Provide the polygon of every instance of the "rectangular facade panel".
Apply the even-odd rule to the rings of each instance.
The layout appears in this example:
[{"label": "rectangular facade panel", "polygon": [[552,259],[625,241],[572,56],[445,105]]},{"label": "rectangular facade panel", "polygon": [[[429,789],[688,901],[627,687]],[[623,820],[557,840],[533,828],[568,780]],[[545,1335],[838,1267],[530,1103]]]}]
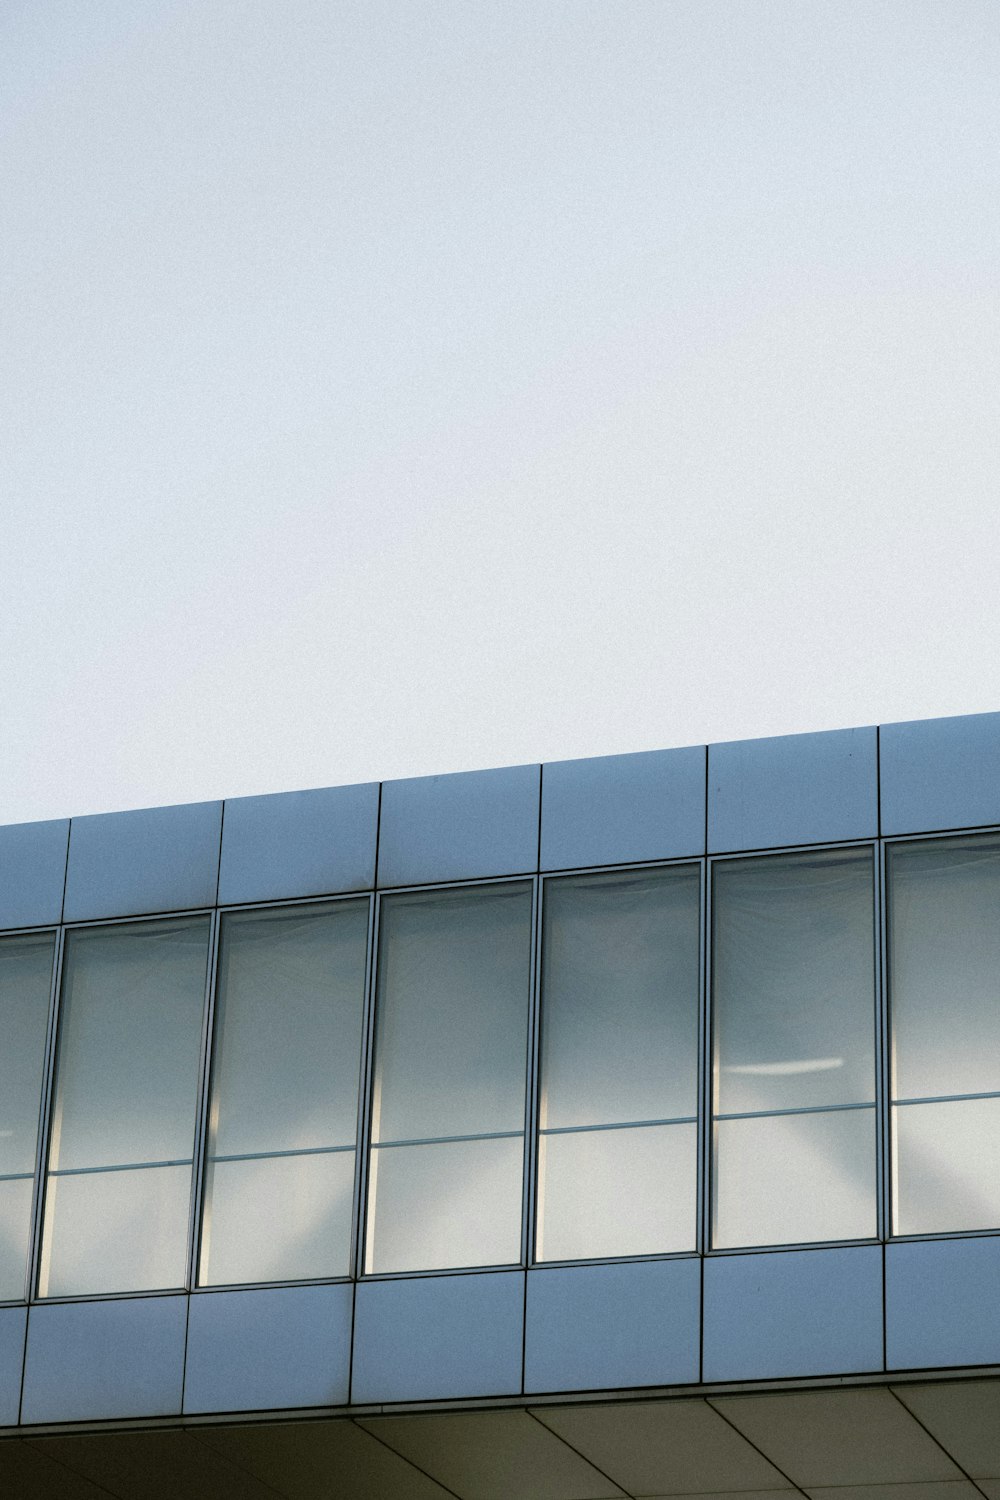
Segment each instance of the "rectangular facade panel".
[{"label": "rectangular facade panel", "polygon": [[704,1307],[704,1381],[717,1382],[876,1372],[883,1368],[882,1327],[882,1251],[880,1246],[854,1246],[781,1253],[710,1257],[705,1264]]},{"label": "rectangular facade panel", "polygon": [[267,1410],[344,1405],[348,1399],[353,1287],[342,1285],[205,1293],[191,1297],[185,1376],[184,1412],[189,1413]]},{"label": "rectangular facade panel", "polygon": [[368,889],[374,886],[379,794],[378,783],[356,785],[226,800],[223,827],[218,899],[221,905],[265,901]]},{"label": "rectangular facade panel", "polygon": [[887,1368],[896,1370],[975,1365],[1000,1365],[1000,1304],[996,1290],[1000,1280],[1000,1238],[984,1237],[890,1244],[886,1248],[886,1328]]},{"label": "rectangular facade panel", "polygon": [[352,1401],[357,1404],[513,1395],[521,1391],[524,1275],[521,1271],[389,1280],[362,1283],[357,1286],[352,1377]]},{"label": "rectangular facade panel", "polygon": [[61,920],[70,820],[53,820],[0,827],[0,929],[52,924]]},{"label": "rectangular facade panel", "polygon": [[525,1393],[594,1390],[694,1383],[699,1377],[701,1270],[696,1257],[671,1260],[539,1269],[528,1273],[525,1348]]},{"label": "rectangular facade panel", "polygon": [[378,883],[383,887],[511,875],[536,871],[538,858],[539,766],[527,766],[391,781],[383,784],[379,842]]},{"label": "rectangular facade panel", "polygon": [[703,854],[705,847],[705,748],[697,747],[550,763],[542,771],[541,869],[552,870],[677,858]]},{"label": "rectangular facade panel", "polygon": [[21,1421],[29,1424],[167,1416],[181,1413],[187,1297],[175,1296],[35,1306],[30,1309]]},{"label": "rectangular facade panel", "polygon": [[212,906],[216,898],[222,814],[221,801],[75,818],[71,826],[64,917],[69,922]]},{"label": "rectangular facade panel", "polygon": [[27,1309],[23,1307],[0,1308],[0,1426],[14,1426],[18,1422],[25,1348]]},{"label": "rectangular facade panel", "polygon": [[884,725],[880,732],[882,830],[885,836],[1000,823],[1000,712],[942,719]]},{"label": "rectangular facade panel", "polygon": [[26,933],[0,938],[0,1302],[25,1297],[35,1169],[55,943],[53,932]]},{"label": "rectangular facade panel", "polygon": [[876,729],[863,728],[712,745],[709,749],[708,851],[712,853],[869,838],[878,834]]}]

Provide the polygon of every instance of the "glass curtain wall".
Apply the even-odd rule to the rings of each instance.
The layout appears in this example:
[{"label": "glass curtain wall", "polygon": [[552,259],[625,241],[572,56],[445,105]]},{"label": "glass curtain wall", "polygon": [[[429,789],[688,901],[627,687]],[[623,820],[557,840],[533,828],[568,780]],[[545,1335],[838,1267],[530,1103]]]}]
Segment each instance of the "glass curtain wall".
[{"label": "glass curtain wall", "polygon": [[358,1106],[368,932],[369,902],[365,899],[224,916],[221,934],[199,1281],[209,1285],[345,1276],[350,1273]]},{"label": "glass curtain wall", "polygon": [[901,1235],[1000,1228],[1000,834],[890,845],[887,854],[892,1125],[893,1232]]},{"label": "glass curtain wall", "polygon": [[39,1292],[41,1296],[104,1294],[179,1287],[185,1284],[202,1032],[210,933],[208,917],[73,930],[66,936],[58,1047],[46,1185]]},{"label": "glass curtain wall", "polygon": [[530,982],[532,890],[529,882],[386,896],[381,906],[365,1269],[371,1274],[518,1263],[521,1247],[526,1072]]},{"label": "glass curtain wall", "polygon": [[539,1155],[536,1257],[537,1261],[634,1256],[696,1249],[700,876],[696,866],[550,879],[544,893]]},{"label": "glass curtain wall", "polygon": [[0,1011],[3,1017],[3,1046],[0,1050],[0,1300],[19,1300],[25,1297],[33,1189],[55,939],[51,932],[10,937],[0,941]]},{"label": "glass curtain wall", "polygon": [[870,849],[845,849],[716,862],[713,889],[713,1245],[718,1248],[869,1238],[877,1234],[874,873]]}]

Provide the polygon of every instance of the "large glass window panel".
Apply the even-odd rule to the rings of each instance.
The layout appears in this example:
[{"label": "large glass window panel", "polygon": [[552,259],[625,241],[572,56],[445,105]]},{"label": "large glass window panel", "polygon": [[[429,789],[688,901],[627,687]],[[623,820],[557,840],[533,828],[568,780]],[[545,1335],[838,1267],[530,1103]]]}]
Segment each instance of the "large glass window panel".
[{"label": "large glass window panel", "polygon": [[876,1235],[876,1125],[874,1108],[754,1116],[715,1122],[714,1245],[719,1248],[870,1238]]},{"label": "large glass window panel", "polygon": [[366,1265],[369,1272],[503,1264],[520,1259],[521,1203],[531,936],[531,886],[523,882],[386,897],[381,908]]},{"label": "large glass window panel", "polygon": [[369,1243],[367,1270],[376,1273],[506,1264],[520,1260],[523,1177],[523,1135],[382,1148],[372,1151],[369,1190]]},{"label": "large glass window panel", "polygon": [[565,878],[546,882],[544,912],[540,1121],[542,1129],[688,1117],[696,1115],[699,969],[699,871],[690,867]]},{"label": "large glass window panel", "polygon": [[350,1273],[352,1206],[369,911],[367,899],[236,914],[225,917],[221,938],[200,1278],[202,1284],[316,1278]]},{"label": "large glass window panel", "polygon": [[889,962],[893,1089],[895,1099],[1000,1092],[1000,834],[891,846],[888,859]]},{"label": "large glass window panel", "polygon": [[713,1244],[718,1247],[865,1238],[876,1234],[875,983],[873,856],[869,849],[847,849],[718,862],[714,870],[713,912],[714,1151],[713,1156]]},{"label": "large glass window panel", "polygon": [[0,1048],[0,1300],[23,1299],[26,1289],[27,1258],[45,1050],[55,938],[52,933],[18,935],[0,940],[0,1024],[3,1033]]},{"label": "large glass window panel", "polygon": [[693,1250],[696,1242],[696,1188],[697,1126],[693,1124],[557,1132],[542,1135],[539,1144],[539,1211],[536,1252],[538,1260],[571,1260],[598,1257],[638,1256]]},{"label": "large glass window panel", "polygon": [[713,990],[716,1067],[716,1110],[724,1114],[872,1101],[874,1097],[874,938],[872,853],[861,849],[717,862],[714,871],[713,910]]},{"label": "large glass window panel", "polygon": [[123,1292],[183,1285],[209,937],[207,917],[74,930],[66,939],[40,1281],[41,1296]]},{"label": "large glass window panel", "polygon": [[897,1106],[893,1111],[894,1227],[897,1234],[922,1234],[979,1230],[1000,1225],[1000,1097]]}]

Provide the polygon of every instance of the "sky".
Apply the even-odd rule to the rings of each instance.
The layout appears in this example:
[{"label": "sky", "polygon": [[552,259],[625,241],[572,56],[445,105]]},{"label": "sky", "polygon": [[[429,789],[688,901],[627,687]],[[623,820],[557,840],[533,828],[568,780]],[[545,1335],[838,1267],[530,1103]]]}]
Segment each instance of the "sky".
[{"label": "sky", "polygon": [[1000,709],[1000,8],[991,0],[133,0],[7,0],[0,12],[0,822]]}]

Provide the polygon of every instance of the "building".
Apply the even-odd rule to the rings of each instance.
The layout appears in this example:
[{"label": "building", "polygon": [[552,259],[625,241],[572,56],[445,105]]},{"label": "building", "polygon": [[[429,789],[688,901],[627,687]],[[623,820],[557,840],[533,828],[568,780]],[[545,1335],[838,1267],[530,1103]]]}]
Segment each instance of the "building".
[{"label": "building", "polygon": [[435,777],[0,828],[0,1487],[10,1496],[550,1500],[734,1495],[746,1500],[1000,1500],[1000,713]]}]

